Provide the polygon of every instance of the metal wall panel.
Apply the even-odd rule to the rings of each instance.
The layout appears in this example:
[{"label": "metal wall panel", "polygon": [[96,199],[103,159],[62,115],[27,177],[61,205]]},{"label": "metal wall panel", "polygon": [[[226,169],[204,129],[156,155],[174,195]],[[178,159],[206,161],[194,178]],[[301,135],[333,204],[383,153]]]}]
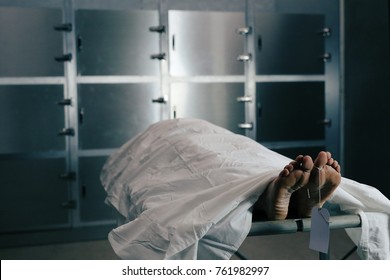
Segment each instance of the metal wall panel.
[{"label": "metal wall panel", "polygon": [[237,61],[237,57],[243,53],[244,49],[244,38],[236,32],[236,29],[245,26],[245,18],[243,13],[235,12],[209,12],[187,11],[174,11],[170,10],[168,15],[169,17],[170,48],[170,74],[174,76],[209,75],[240,75],[244,74],[244,63]]},{"label": "metal wall panel", "polygon": [[66,165],[64,159],[20,159],[16,160],[0,160],[1,179],[0,212],[0,232],[43,228],[46,227],[69,226],[69,222],[68,209],[63,208],[61,204],[68,201],[68,193],[67,182],[59,179],[58,175],[64,172]]},{"label": "metal wall panel", "polygon": [[261,13],[256,14],[254,32],[255,32],[256,56],[256,75],[269,74],[275,75],[280,74],[324,74],[324,62],[320,59],[324,52],[324,38],[321,31],[324,27],[324,15],[318,15],[280,14],[272,13]]},{"label": "metal wall panel", "polygon": [[157,34],[149,31],[149,27],[158,25],[158,11],[119,11],[97,10],[77,10],[76,14],[78,61],[78,73],[81,75],[157,75],[159,70],[159,62],[151,59],[150,56],[159,52],[159,38]]},{"label": "metal wall panel", "polygon": [[280,141],[294,141],[323,140],[325,136],[323,121],[325,117],[324,90],[324,82],[293,82],[275,83],[271,82],[269,83],[258,83],[256,95],[258,123],[257,134],[257,139],[259,142]]},{"label": "metal wall panel", "polygon": [[238,134],[245,134],[244,130],[237,127],[239,123],[245,122],[245,111],[244,104],[237,102],[237,97],[242,96],[244,91],[244,84],[236,83],[223,84],[221,83],[203,84],[199,83],[197,84],[193,83],[189,84],[183,83],[174,83],[171,87],[171,104],[177,118],[185,117],[198,118],[203,119],[215,124],[226,128]]},{"label": "metal wall panel", "polygon": [[54,30],[53,26],[62,23],[62,11],[59,9],[49,9],[41,8],[37,9],[21,8],[8,8],[0,7],[0,77],[17,77],[56,76],[62,76],[64,73],[63,64],[55,61],[54,57],[59,56],[63,54],[62,37],[62,33]]},{"label": "metal wall panel", "polygon": [[84,84],[79,86],[79,105],[82,115],[79,126],[80,144],[80,149],[96,149],[117,148],[123,144],[132,137],[146,128],[152,123],[159,121],[161,117],[161,104],[152,103],[152,99],[159,97],[159,86],[156,84]]},{"label": "metal wall panel", "polygon": [[79,162],[80,170],[80,218],[82,222],[92,222],[102,220],[113,220],[117,217],[115,217],[111,207],[104,203],[105,199],[107,195],[99,179],[102,168],[108,157],[90,157],[88,158],[80,158]]},{"label": "metal wall panel", "polygon": [[63,99],[63,86],[59,85],[5,85],[0,87],[0,132],[0,153],[20,153],[48,151],[65,149],[65,142],[64,138],[57,135],[60,130],[64,128],[64,108],[55,104]]}]

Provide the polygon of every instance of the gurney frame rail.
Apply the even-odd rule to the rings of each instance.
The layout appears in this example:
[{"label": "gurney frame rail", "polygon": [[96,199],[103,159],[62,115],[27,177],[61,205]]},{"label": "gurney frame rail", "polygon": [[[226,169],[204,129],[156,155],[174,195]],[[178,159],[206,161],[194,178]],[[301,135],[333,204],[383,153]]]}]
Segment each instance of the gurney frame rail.
[{"label": "gurney frame rail", "polygon": [[[248,236],[257,236],[268,235],[285,234],[301,232],[309,232],[311,229],[311,218],[304,218],[302,219],[290,219],[274,221],[257,221],[253,222],[250,230]],[[356,215],[345,215],[331,216],[329,220],[329,226],[330,230],[337,229],[354,228],[361,227],[361,219],[359,215],[355,214]],[[318,257],[323,260],[329,259],[330,255],[329,253],[327,254],[320,252]],[[356,246],[350,250],[342,259],[348,258],[357,248]],[[241,259],[247,259],[243,254],[238,251],[234,254]]]}]

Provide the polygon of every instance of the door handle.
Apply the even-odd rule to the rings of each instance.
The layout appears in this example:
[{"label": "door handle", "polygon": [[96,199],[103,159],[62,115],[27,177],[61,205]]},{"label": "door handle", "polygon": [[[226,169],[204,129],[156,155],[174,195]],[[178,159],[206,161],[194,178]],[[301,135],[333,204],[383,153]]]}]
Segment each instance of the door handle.
[{"label": "door handle", "polygon": [[165,53],[161,53],[157,54],[153,54],[149,57],[152,59],[156,59],[161,60],[165,59]]},{"label": "door handle", "polygon": [[245,102],[243,103],[248,102],[252,102],[253,100],[254,99],[250,96],[241,96],[236,98],[237,102]]},{"label": "door handle", "polygon": [[158,26],[154,26],[149,28],[150,33],[151,32],[164,33],[165,31],[165,27],[164,25],[160,25]]},{"label": "door handle", "polygon": [[156,99],[152,99],[152,102],[155,103],[161,103],[165,104],[166,102],[165,98],[164,97],[160,97]]},{"label": "door handle", "polygon": [[242,54],[238,56],[237,59],[238,61],[242,61],[243,62],[251,60],[251,56],[252,58],[251,54]]},{"label": "door handle", "polygon": [[70,105],[72,104],[72,100],[70,99],[64,99],[62,100],[57,102],[57,105],[66,106]]},{"label": "door handle", "polygon": [[324,62],[329,62],[331,59],[331,54],[329,53],[324,53],[324,54],[320,56],[320,60],[322,60]]},{"label": "door handle", "polygon": [[318,125],[322,125],[330,127],[332,123],[331,119],[328,119],[326,118],[322,120],[317,122]]},{"label": "door handle", "polygon": [[58,135],[61,136],[74,136],[75,134],[74,129],[72,128],[64,128],[58,132]]},{"label": "door handle", "polygon": [[249,130],[253,129],[253,124],[251,123],[241,123],[237,125],[239,126],[238,127],[242,129],[251,129]]},{"label": "door handle", "polygon": [[331,28],[327,27],[325,27],[319,31],[318,30],[318,34],[324,37],[330,37],[332,33],[332,32]]},{"label": "door handle", "polygon": [[60,24],[53,26],[54,30],[64,32],[71,32],[72,30],[72,24],[70,23],[63,23],[65,24]]},{"label": "door handle", "polygon": [[236,32],[241,35],[246,35],[251,33],[251,27],[249,26],[250,27],[246,27],[238,28],[237,27]]},{"label": "door handle", "polygon": [[61,203],[61,207],[63,208],[70,209],[76,209],[77,205],[77,202],[74,200],[69,200],[69,201]]},{"label": "door handle", "polygon": [[76,173],[74,172],[67,172],[69,173],[64,173],[59,175],[59,179],[68,180],[75,180],[76,178]]},{"label": "door handle", "polygon": [[58,62],[64,62],[71,61],[72,59],[72,54],[70,53],[66,54],[59,56],[53,58]]}]

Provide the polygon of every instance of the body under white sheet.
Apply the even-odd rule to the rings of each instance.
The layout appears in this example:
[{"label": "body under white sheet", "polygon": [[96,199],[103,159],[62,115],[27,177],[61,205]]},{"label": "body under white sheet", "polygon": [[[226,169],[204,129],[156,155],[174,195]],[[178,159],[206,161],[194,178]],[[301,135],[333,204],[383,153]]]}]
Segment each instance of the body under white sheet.
[{"label": "body under white sheet", "polygon": [[[123,259],[228,259],[238,249],[250,230],[252,219],[251,208],[272,179],[276,177],[282,168],[291,160],[266,148],[258,143],[244,136],[238,135],[202,120],[192,119],[177,119],[158,122],[128,142],[109,158],[102,171],[101,180],[107,194],[106,203],[115,208],[124,219],[124,224],[112,230],[109,235],[109,240],[116,254]],[[359,252],[363,258],[390,259],[389,236],[390,201],[374,188],[343,178],[341,184],[329,201],[338,204],[342,210],[359,213],[363,218],[363,228],[350,233],[359,246]]]}]

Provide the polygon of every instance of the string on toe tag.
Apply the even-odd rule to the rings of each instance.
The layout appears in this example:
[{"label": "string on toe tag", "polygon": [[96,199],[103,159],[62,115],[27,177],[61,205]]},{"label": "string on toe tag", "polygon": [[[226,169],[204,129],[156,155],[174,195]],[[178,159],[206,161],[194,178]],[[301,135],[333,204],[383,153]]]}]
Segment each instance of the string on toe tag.
[{"label": "string on toe tag", "polygon": [[[321,203],[321,197],[320,184],[321,180],[320,179],[321,173],[320,171],[324,168],[322,167],[318,167],[314,166],[318,171],[318,180],[317,184],[318,188],[318,205],[322,204]],[[309,199],[311,198],[310,191],[308,187],[307,189],[307,195]],[[318,208],[321,209],[321,207]]]}]

